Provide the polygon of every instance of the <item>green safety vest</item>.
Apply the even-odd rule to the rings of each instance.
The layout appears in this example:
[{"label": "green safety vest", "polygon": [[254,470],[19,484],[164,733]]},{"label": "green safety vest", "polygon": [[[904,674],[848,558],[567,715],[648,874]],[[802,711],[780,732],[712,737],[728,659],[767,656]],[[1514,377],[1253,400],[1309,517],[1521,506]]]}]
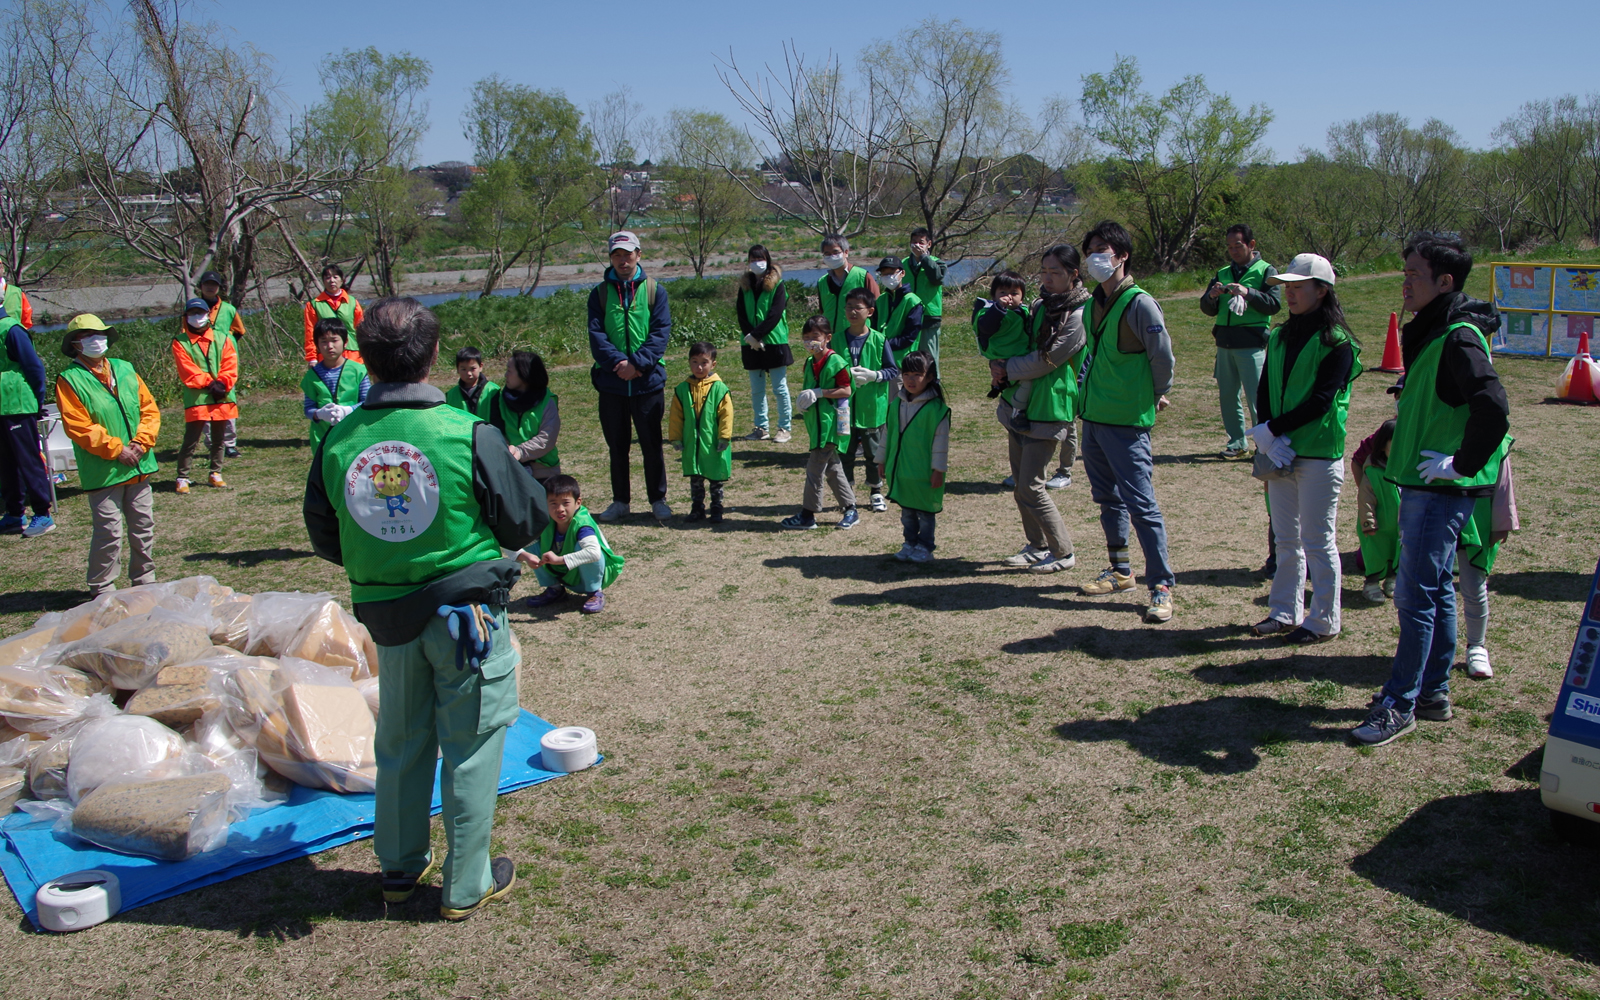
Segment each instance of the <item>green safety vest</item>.
[{"label": "green safety vest", "polygon": [[938,427],[950,414],[950,409],[941,396],[925,401],[901,430],[900,409],[904,401],[898,392],[889,405],[889,421],[885,465],[889,499],[903,507],[926,512],[938,513],[942,510],[944,487],[933,487],[930,483],[932,450]]},{"label": "green safety vest", "polygon": [[700,475],[714,481],[724,482],[731,478],[732,455],[731,440],[719,451],[716,446],[717,410],[721,402],[729,393],[728,386],[718,378],[711,386],[699,412],[694,409],[689,381],[681,382],[674,391],[684,416],[683,427],[682,474],[686,476]]},{"label": "green safety vest", "polygon": [[27,332],[12,315],[0,321],[0,415],[11,416],[37,413],[41,408],[41,402],[28,382],[20,365],[10,359],[4,348],[4,342],[13,328],[22,329],[22,335],[27,336]]},{"label": "green safety vest", "polygon": [[491,380],[485,380],[485,384],[478,396],[476,408],[468,406],[458,382],[450,387],[445,393],[447,405],[464,410],[482,419],[487,419],[491,407],[502,388]]},{"label": "green safety vest", "polygon": [[[771,290],[764,290],[758,294],[747,287],[741,289],[746,316],[753,326],[759,327],[765,319],[774,299],[776,291],[776,286]],[[785,312],[765,338],[765,343],[770,347],[789,343],[789,326]]]},{"label": "green safety vest", "polygon": [[648,338],[651,310],[657,291],[656,279],[647,278],[643,285],[642,294],[636,291],[629,309],[624,310],[617,285],[609,281],[601,283],[604,290],[603,323],[607,338],[612,345],[625,354],[632,355],[642,347]]},{"label": "green safety vest", "polygon": [[1143,290],[1136,285],[1128,287],[1109,308],[1103,320],[1095,317],[1096,304],[1092,296],[1085,305],[1084,319],[1088,334],[1087,343],[1090,359],[1082,391],[1081,415],[1085,420],[1115,426],[1151,427],[1155,423],[1156,402],[1150,365],[1146,352],[1124,353],[1118,348],[1118,333],[1122,317],[1127,307]]},{"label": "green safety vest", "polygon": [[8,283],[3,300],[4,308],[7,315],[20,323],[22,316],[22,289],[14,283]]},{"label": "green safety vest", "polygon": [[[1312,337],[1301,350],[1290,370],[1284,371],[1285,354],[1280,325],[1271,332],[1266,350],[1266,374],[1272,413],[1280,415],[1297,406],[1310,395],[1320,363],[1336,348],[1326,345],[1320,332]],[[1328,412],[1313,422],[1300,426],[1287,435],[1297,457],[1331,460],[1342,459],[1345,451],[1347,414],[1353,381],[1360,371],[1360,348],[1342,327],[1335,330],[1340,343],[1348,343],[1354,354],[1351,378],[1337,393]]]},{"label": "green safety vest", "polygon": [[[609,587],[615,580],[625,562],[622,556],[611,549],[603,533],[586,507],[580,505],[575,512],[563,540],[559,555],[569,555],[577,550],[579,528],[588,527],[594,530],[604,557],[601,585],[602,589]],[[544,527],[537,544],[539,554],[553,550],[555,527],[553,520]],[[579,580],[578,571],[545,565],[544,569],[554,575],[564,586],[570,583],[576,584]]]},{"label": "green safety vest", "polygon": [[[1046,374],[1033,379],[1027,406],[1026,414],[1030,421],[1057,423],[1074,421],[1078,415],[1079,397],[1078,373],[1087,349],[1083,348],[1063,364]],[[1029,342],[1035,339],[1031,332],[1031,324],[1042,321],[1044,314],[1042,310],[1030,318]],[[1014,400],[1015,387],[1001,393],[1008,404]]]},{"label": "green safety vest", "polygon": [[[914,308],[923,304],[920,298],[910,291],[905,291],[898,296],[899,300],[889,309],[887,300],[896,294],[892,292],[884,292],[877,298],[874,323],[883,334],[886,341],[903,333],[907,315]],[[894,362],[897,367],[905,355],[922,348],[922,337],[919,329],[917,338],[907,347],[900,350],[894,357]]]},{"label": "green safety vest", "polygon": [[[870,429],[882,426],[887,418],[888,382],[875,382],[857,385],[852,382],[851,404],[851,425],[856,428]],[[847,362],[847,366],[866,367],[875,371],[883,369],[891,352],[887,350],[886,336],[883,330],[870,328],[862,346],[859,362]],[[851,359],[847,342],[848,330],[843,333],[836,333],[830,346],[840,358]]]},{"label": "green safety vest", "polygon": [[[224,328],[211,327],[211,344],[207,350],[202,351],[192,338],[184,333],[174,338],[174,342],[181,345],[198,367],[215,377],[219,376],[226,344],[234,339]],[[195,389],[185,386],[181,389],[184,409],[204,405],[230,403],[237,401],[237,385],[221,400],[216,399],[205,389]]]},{"label": "green safety vest", "polygon": [[[848,449],[850,435],[847,427],[838,426],[836,405],[839,400],[820,398],[803,413],[803,420],[807,429],[812,449],[826,448],[831,441],[841,454]],[[835,352],[824,361],[820,376],[814,375],[814,360],[807,356],[803,366],[802,390],[809,389],[830,390],[835,388],[834,381],[839,371],[848,367],[843,356]]]},{"label": "green safety vest", "polygon": [[[1021,311],[1006,311],[997,330],[988,340],[981,354],[985,359],[1002,361],[1030,353],[1034,349],[1031,334],[1030,316],[1025,305]],[[980,314],[974,314],[973,324],[975,335]]]},{"label": "green safety vest", "polygon": [[[1390,447],[1387,469],[1390,479],[1401,487],[1427,485],[1415,467],[1423,461],[1422,451],[1433,451],[1452,456],[1458,452],[1463,441],[1469,414],[1467,406],[1449,407],[1439,400],[1436,389],[1437,376],[1443,345],[1452,330],[1468,327],[1480,338],[1487,353],[1489,346],[1481,331],[1472,323],[1460,322],[1453,325],[1426,346],[1407,370],[1404,387],[1399,397],[1395,431]],[[1493,485],[1498,481],[1499,461],[1493,458],[1473,476],[1449,481],[1435,480],[1433,485],[1448,485],[1464,488]],[[1497,455],[1507,446],[1503,439]]]},{"label": "green safety vest", "polygon": [[[70,363],[60,374],[83,405],[92,421],[123,441],[124,445],[131,444],[140,431],[139,378],[130,362],[118,359],[108,359],[116,390],[114,394],[98,377],[79,362]],[[113,459],[106,459],[85,450],[74,440],[73,445],[81,488],[90,491],[118,485],[143,475],[153,474],[159,468],[153,449],[145,452],[137,466],[131,467]]]},{"label": "green safety vest", "polygon": [[[312,305],[319,319],[338,318],[343,322],[347,332],[347,349],[355,343],[356,327],[354,316],[355,300],[347,291],[343,296],[341,305],[336,309],[323,299],[319,297],[312,300]],[[218,325],[221,325],[221,316],[219,312]]]},{"label": "green safety vest", "polygon": [[[519,445],[536,436],[542,423],[543,415],[550,401],[559,397],[547,390],[539,404],[520,414],[505,406],[503,393],[496,393],[488,412],[488,421],[503,432],[509,445]],[[532,464],[554,467],[560,466],[558,449],[553,446],[546,454],[532,460]]]},{"label": "green safety vest", "polygon": [[473,488],[473,432],[478,419],[452,407],[437,405],[422,409],[362,407],[328,431],[320,450],[322,482],[338,515],[341,549],[354,603],[386,601],[406,596],[429,583],[478,562],[499,559],[502,549],[485,520]]},{"label": "green safety vest", "polygon": [[[361,381],[368,373],[362,364],[346,360],[340,367],[336,393],[330,393],[326,385],[309,367],[303,376],[301,386],[304,396],[317,404],[317,408],[336,402],[342,405],[358,406],[360,398],[359,393]],[[319,445],[333,425],[312,419],[310,426],[310,443],[313,449]]]},{"label": "green safety vest", "polygon": [[[1224,294],[1218,297],[1218,312],[1214,325],[1228,327],[1264,327],[1270,324],[1270,317],[1248,306],[1244,314],[1236,315],[1225,305],[1229,296]],[[1268,266],[1264,259],[1256,259],[1236,283],[1257,290],[1264,289]],[[1218,270],[1216,280],[1225,285],[1234,282],[1231,265],[1226,265]]]},{"label": "green safety vest", "polygon": [[[1467,561],[1487,573],[1492,573],[1501,543],[1492,541],[1493,527],[1493,496],[1476,498],[1472,515],[1464,525],[1458,543],[1458,548]],[[1512,437],[1508,434],[1491,460],[1497,468],[1501,465],[1513,441]]]},{"label": "green safety vest", "polygon": [[830,330],[836,335],[848,326],[844,306],[846,295],[855,289],[866,286],[867,272],[863,267],[853,266],[848,271],[837,294],[833,292],[830,284],[831,272],[825,272],[817,282],[820,311],[830,324]]},{"label": "green safety vest", "polygon": [[[902,260],[902,266],[906,274],[910,292],[916,295],[924,305],[925,315],[936,319],[942,317],[942,305],[943,285],[935,283],[923,273],[921,269],[913,269],[913,259],[908,256]],[[937,262],[938,259],[930,254],[926,259]]]}]

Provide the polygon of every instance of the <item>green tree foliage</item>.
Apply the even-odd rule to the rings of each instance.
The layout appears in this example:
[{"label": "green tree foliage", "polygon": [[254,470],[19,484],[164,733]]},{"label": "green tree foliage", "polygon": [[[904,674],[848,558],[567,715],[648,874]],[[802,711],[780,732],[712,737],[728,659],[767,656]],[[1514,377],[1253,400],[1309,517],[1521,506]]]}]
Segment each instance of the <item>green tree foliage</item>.
[{"label": "green tree foliage", "polygon": [[1379,229],[1395,250],[1413,234],[1422,231],[1454,231],[1460,228],[1465,154],[1453,129],[1436,119],[1429,119],[1419,128],[1412,128],[1408,119],[1394,113],[1376,113],[1329,127],[1327,145],[1333,161],[1365,172],[1371,181],[1362,208],[1368,219],[1367,227]]},{"label": "green tree foliage", "polygon": [[756,153],[752,142],[720,113],[679,109],[672,111],[662,138],[662,152],[673,186],[665,205],[651,214],[672,224],[665,236],[688,257],[697,278],[703,276],[708,258],[721,243],[748,220],[754,203],[734,175],[748,172],[755,164]]},{"label": "green tree foliage", "polygon": [[551,254],[576,236],[605,188],[603,176],[595,166],[596,148],[580,111],[560,92],[539,91],[491,76],[476,83],[462,121],[466,137],[474,143],[476,163],[482,172],[460,198],[468,233],[490,255],[482,295],[490,296],[508,270],[525,263],[530,274],[526,295],[532,293]]}]

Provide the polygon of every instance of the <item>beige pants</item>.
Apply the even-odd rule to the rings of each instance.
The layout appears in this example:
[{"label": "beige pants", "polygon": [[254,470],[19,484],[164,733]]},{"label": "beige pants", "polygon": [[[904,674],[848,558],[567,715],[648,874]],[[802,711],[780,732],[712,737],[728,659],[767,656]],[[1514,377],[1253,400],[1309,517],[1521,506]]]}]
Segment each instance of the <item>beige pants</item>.
[{"label": "beige pants", "polygon": [[823,484],[825,477],[841,509],[847,509],[855,506],[855,498],[852,486],[845,474],[841,456],[836,447],[810,449],[808,460],[802,505],[805,510],[815,513],[822,509],[823,497]]},{"label": "beige pants", "polygon": [[221,472],[223,465],[226,429],[227,421],[190,421],[185,424],[185,432],[178,456],[176,478],[188,480],[196,451],[204,435],[209,438],[210,468],[212,472]]},{"label": "beige pants", "polygon": [[129,483],[94,491],[88,494],[93,524],[87,575],[88,589],[93,597],[115,589],[114,583],[119,574],[124,517],[131,544],[129,575],[132,585],[150,584],[156,581],[153,554],[154,529],[153,508],[153,492],[150,481]]},{"label": "beige pants", "polygon": [[1037,548],[1045,548],[1058,557],[1074,554],[1074,548],[1066,524],[1045,485],[1052,473],[1049,469],[1057,452],[1058,443],[1052,438],[1030,438],[1008,431],[1010,466],[1015,485],[1014,495],[1027,541]]}]

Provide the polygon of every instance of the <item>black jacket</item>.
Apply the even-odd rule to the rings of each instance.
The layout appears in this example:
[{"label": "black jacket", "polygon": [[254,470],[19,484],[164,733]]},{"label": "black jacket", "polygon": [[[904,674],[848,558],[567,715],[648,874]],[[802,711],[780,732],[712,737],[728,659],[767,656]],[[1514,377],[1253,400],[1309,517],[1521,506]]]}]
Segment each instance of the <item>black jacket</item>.
[{"label": "black jacket", "polygon": [[[1354,352],[1350,344],[1343,344],[1329,352],[1318,365],[1310,394],[1298,404],[1277,415],[1271,408],[1270,373],[1265,364],[1256,394],[1256,419],[1267,423],[1274,436],[1283,435],[1321,418],[1329,412],[1338,394],[1354,377]],[[1300,353],[1309,343],[1312,337],[1321,336],[1321,329],[1312,323],[1296,323],[1297,317],[1292,317],[1280,327],[1277,334],[1284,343],[1285,355],[1282,370],[1285,375],[1292,370]]]},{"label": "black jacket", "polygon": [[[1467,329],[1445,333],[1453,323],[1470,322],[1489,339],[1499,330],[1502,321],[1494,304],[1470,298],[1460,291],[1434,299],[1402,328],[1401,346],[1404,364],[1409,371],[1422,351],[1440,337],[1446,337],[1436,377],[1436,391],[1440,402],[1452,407],[1466,406],[1470,410],[1461,447],[1453,457],[1455,470],[1463,476],[1472,476],[1484,468],[1509,430],[1509,402],[1481,338]],[[1414,487],[1422,490],[1472,496],[1491,494],[1493,487],[1465,489],[1443,484]]]},{"label": "black jacket", "polygon": [[[371,632],[377,645],[402,645],[417,638],[442,604],[485,604],[504,606],[521,573],[521,566],[513,558],[482,561],[431,582],[411,594],[389,601],[354,604],[355,615]],[[502,548],[518,550],[537,538],[549,520],[543,488],[523,466],[511,458],[503,433],[482,421],[473,428],[473,492],[485,520]],[[322,451],[319,445],[308,476],[303,513],[314,554],[338,565],[343,565],[338,516],[322,479]],[[397,408],[424,409],[447,404],[441,391],[424,383],[376,383],[362,406],[367,409]]]}]

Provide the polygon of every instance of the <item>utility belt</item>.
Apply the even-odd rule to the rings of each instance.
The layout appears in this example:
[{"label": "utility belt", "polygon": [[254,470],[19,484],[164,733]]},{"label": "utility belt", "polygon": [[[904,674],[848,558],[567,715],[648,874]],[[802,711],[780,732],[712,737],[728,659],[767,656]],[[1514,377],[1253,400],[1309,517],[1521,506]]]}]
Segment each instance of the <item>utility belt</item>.
[{"label": "utility belt", "polygon": [[382,646],[404,645],[418,638],[442,606],[483,605],[497,613],[509,605],[511,592],[521,577],[523,567],[514,559],[496,559],[479,562],[426,584],[414,592],[389,601],[366,602],[353,605],[355,616],[369,629],[376,644]]}]

